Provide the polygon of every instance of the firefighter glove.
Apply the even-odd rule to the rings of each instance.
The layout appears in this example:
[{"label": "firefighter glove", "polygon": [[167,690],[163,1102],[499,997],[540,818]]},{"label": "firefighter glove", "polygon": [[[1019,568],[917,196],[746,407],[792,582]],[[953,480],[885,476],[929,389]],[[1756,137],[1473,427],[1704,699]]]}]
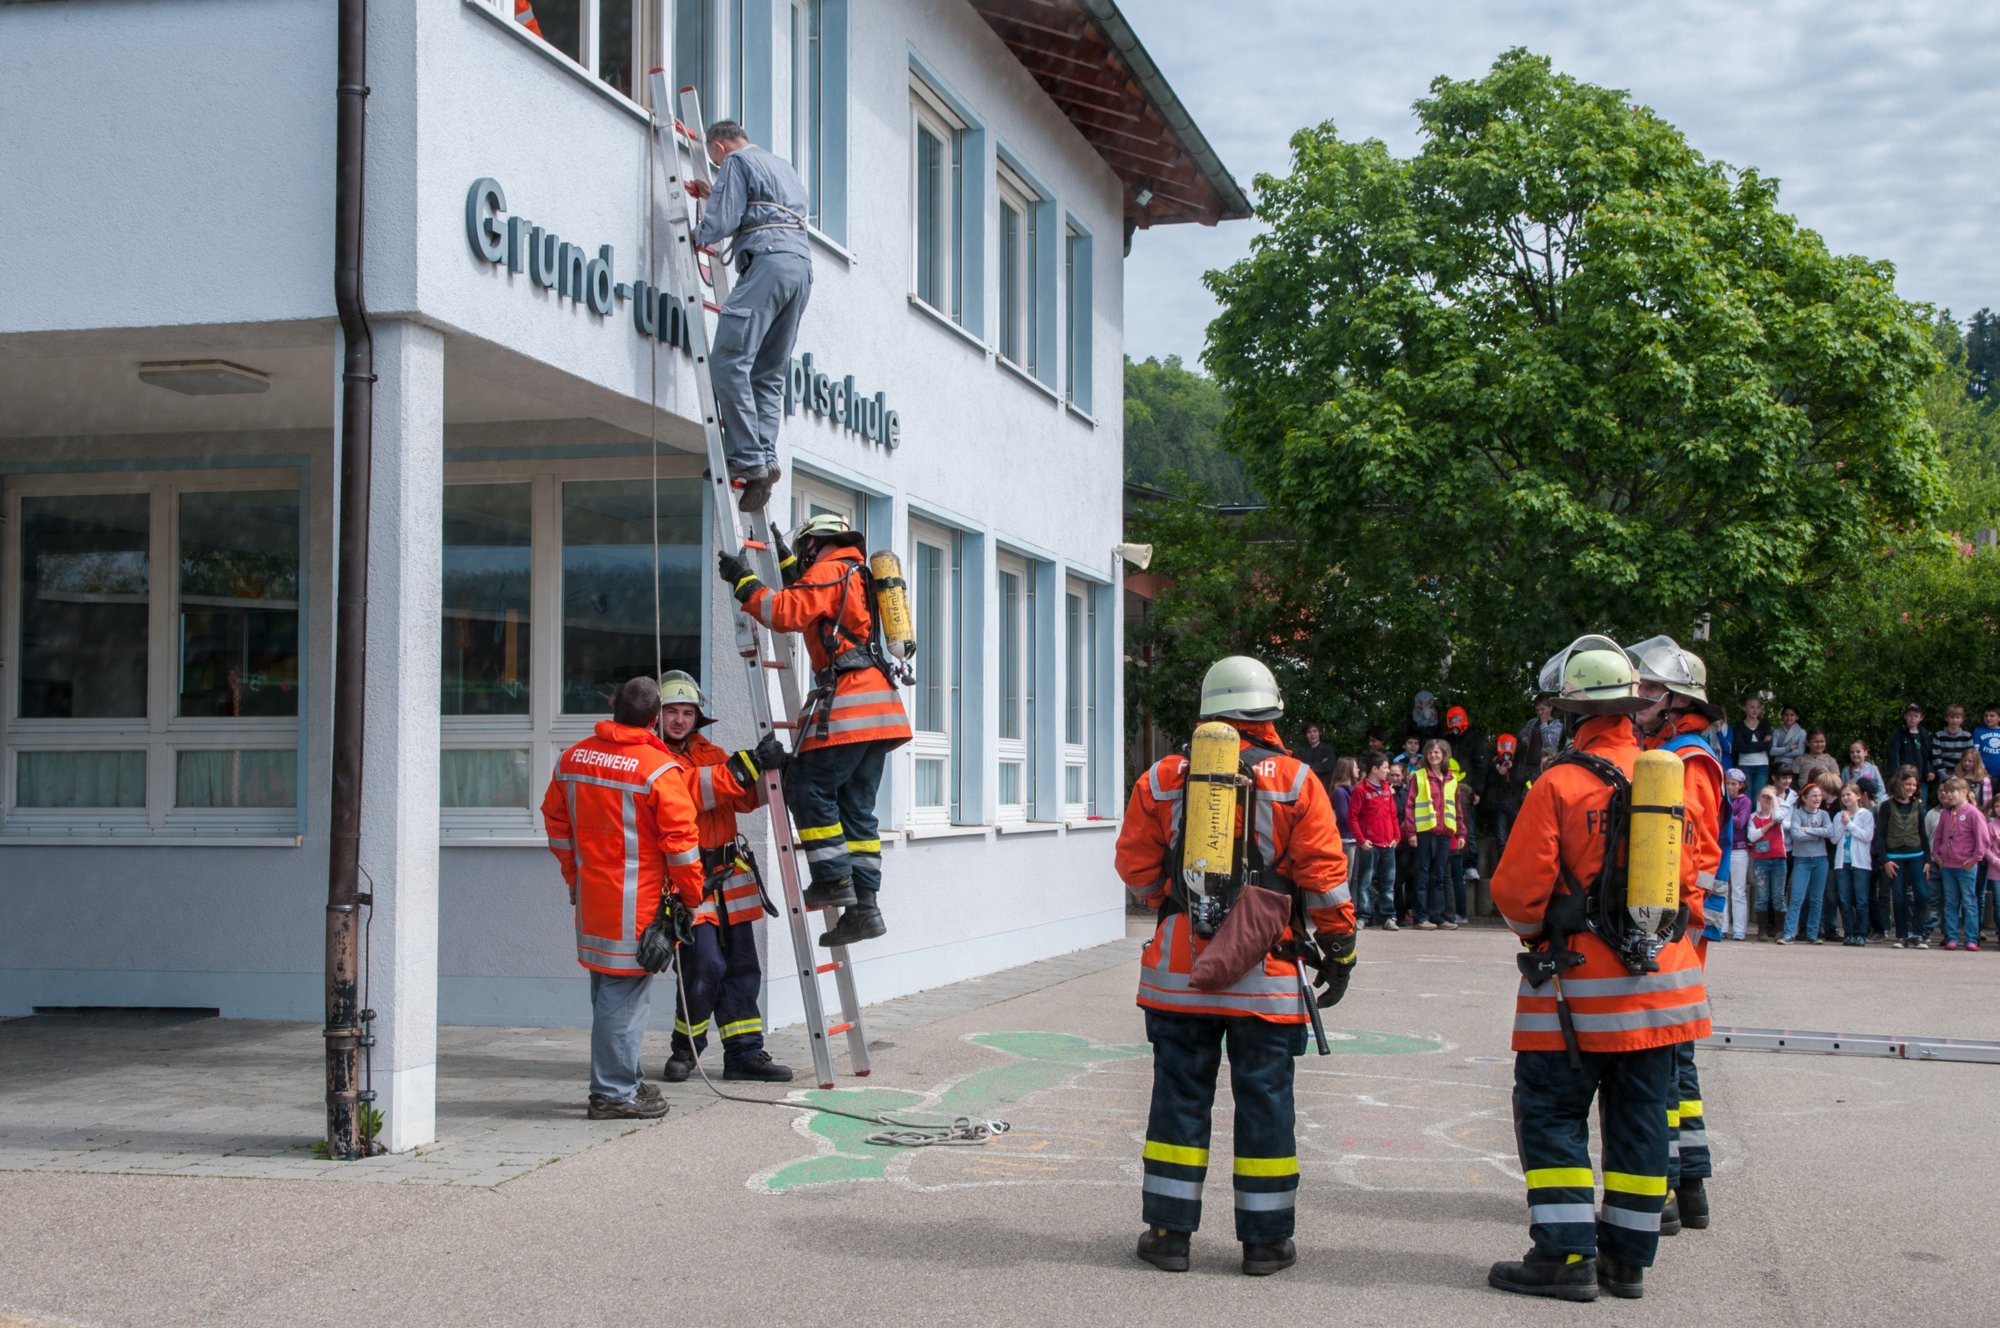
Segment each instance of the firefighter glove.
[{"label": "firefighter glove", "polygon": [[796,582],[804,570],[802,562],[796,552],[786,541],[782,533],[773,531],[773,543],[782,584],[788,587]]},{"label": "firefighter glove", "polygon": [[1323,958],[1318,973],[1322,989],[1316,1004],[1321,1008],[1329,1008],[1338,1004],[1345,994],[1352,977],[1356,960],[1355,939],[1352,935],[1337,935],[1322,933],[1316,938]]},{"label": "firefighter glove", "polygon": [[738,555],[722,551],[718,556],[718,568],[720,576],[732,590],[739,602],[747,600],[761,584],[745,560]]}]

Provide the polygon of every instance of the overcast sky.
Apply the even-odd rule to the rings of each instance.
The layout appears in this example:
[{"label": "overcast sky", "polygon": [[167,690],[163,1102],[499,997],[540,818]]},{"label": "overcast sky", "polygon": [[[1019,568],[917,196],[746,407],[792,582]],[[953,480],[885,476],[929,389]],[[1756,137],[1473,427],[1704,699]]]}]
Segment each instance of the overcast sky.
[{"label": "overcast sky", "polygon": [[[1948,306],[1960,317],[2000,303],[2000,3],[1995,0],[1403,0],[1252,0],[1227,8],[1206,0],[1123,0],[1121,8],[1246,193],[1256,173],[1286,173],[1289,135],[1303,125],[1332,118],[1343,139],[1381,138],[1399,156],[1418,150],[1412,106],[1434,76],[1477,78],[1503,50],[1519,45],[1552,58],[1558,71],[1626,91],[1678,127],[1703,154],[1780,178],[1780,205],[1822,235],[1832,249],[1892,261],[1904,296]],[[1214,307],[1199,277],[1245,254],[1254,221],[1214,227],[1174,226],[1137,234],[1126,270],[1125,347],[1134,358],[1174,354],[1197,361]]]}]

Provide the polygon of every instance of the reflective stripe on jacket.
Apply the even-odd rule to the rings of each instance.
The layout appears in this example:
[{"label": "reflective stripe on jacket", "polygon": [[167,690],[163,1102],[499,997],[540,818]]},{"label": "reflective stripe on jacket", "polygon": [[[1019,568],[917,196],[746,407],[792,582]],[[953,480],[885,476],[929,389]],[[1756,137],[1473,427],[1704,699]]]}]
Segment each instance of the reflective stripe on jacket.
[{"label": "reflective stripe on jacket", "polygon": [[[1544,772],[1527,794],[1491,883],[1493,901],[1512,931],[1525,938],[1541,937],[1549,902],[1566,888],[1563,871],[1582,889],[1596,881],[1602,865],[1611,788],[1582,765],[1557,764]],[[1603,940],[1585,931],[1568,937],[1567,948],[1583,956],[1583,964],[1566,970],[1559,981],[1573,1013],[1580,1049],[1589,1052],[1622,1052],[1697,1040],[1710,1034],[1710,1020],[1699,956],[1686,936],[1666,946],[1659,955],[1660,972],[1632,976]],[[1531,988],[1524,980],[1518,989],[1513,1041],[1515,1051],[1563,1051],[1553,983]],[[1575,735],[1575,746],[1614,763],[1629,779],[1640,751],[1629,718],[1606,715],[1585,720]],[[1682,853],[1681,896],[1693,915],[1701,905],[1694,853]]]},{"label": "reflective stripe on jacket", "polygon": [[[1255,753],[1256,815],[1253,832],[1268,873],[1291,880],[1299,890],[1313,932],[1351,936],[1355,922],[1341,837],[1326,790],[1305,765],[1285,753],[1270,725],[1234,723],[1246,740],[1270,751]],[[1185,916],[1175,911],[1161,918],[1143,954],[1137,1004],[1170,1013],[1257,1017],[1285,1025],[1308,1022],[1300,998],[1296,962],[1270,957],[1231,987],[1215,992],[1195,991],[1189,982],[1194,961],[1208,943],[1194,935]],[[1135,783],[1116,848],[1116,867],[1132,896],[1159,912],[1168,901],[1171,849],[1180,827],[1187,759],[1175,754],[1156,763]]]},{"label": "reflective stripe on jacket", "polygon": [[530,0],[515,0],[514,7],[515,21],[538,37],[544,36],[535,17]]},{"label": "reflective stripe on jacket", "polygon": [[[691,733],[679,757],[689,765],[685,772],[697,813],[700,846],[713,859],[715,851],[732,844],[738,836],[737,814],[750,812],[764,804],[762,782],[753,782],[746,790],[726,763],[730,754],[698,732]],[[721,918],[735,923],[762,915],[762,903],[755,876],[737,867],[721,880]],[[705,898],[694,919],[698,923],[715,923],[719,917],[715,899]]]},{"label": "reflective stripe on jacket", "polygon": [[[821,555],[790,588],[775,590],[761,584],[743,601],[743,609],[769,629],[803,634],[814,675],[822,675],[831,667],[834,654],[868,645],[874,627],[866,584],[858,568],[863,558],[857,549],[840,546]],[[837,674],[830,703],[810,708],[794,748],[799,751],[852,743],[886,740],[898,745],[911,739],[911,729],[897,690],[880,668],[871,666]],[[834,650],[828,650],[828,627],[832,628]]]},{"label": "reflective stripe on jacket", "polygon": [[600,720],[593,735],[564,752],[541,805],[549,846],[561,864],[564,879],[576,889],[575,915],[578,961],[586,967],[612,975],[638,976],[637,941],[657,913],[663,887],[668,883],[691,908],[700,904],[702,877],[695,810],[682,767],[648,731]]}]

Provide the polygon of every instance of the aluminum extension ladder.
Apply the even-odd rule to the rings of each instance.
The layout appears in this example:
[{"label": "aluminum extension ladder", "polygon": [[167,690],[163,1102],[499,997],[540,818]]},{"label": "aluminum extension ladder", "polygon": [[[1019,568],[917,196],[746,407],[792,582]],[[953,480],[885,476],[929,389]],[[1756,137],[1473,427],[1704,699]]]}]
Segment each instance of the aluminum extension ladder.
[{"label": "aluminum extension ladder", "polygon": [[[718,310],[729,290],[726,263],[709,253],[713,302],[705,301],[688,179],[711,180],[698,95],[692,87],[680,90],[680,119],[672,119],[665,74],[655,69],[650,79],[655,132],[665,136],[666,184],[665,217],[669,232],[665,258],[674,297],[681,307],[698,390],[718,546],[726,534],[774,591],[782,586],[768,510],[741,513],[728,474],[710,363],[711,335],[706,313]],[[834,947],[828,960],[819,961],[802,895],[799,846],[776,771],[761,774],[777,852],[777,862],[817,1082],[822,1089],[835,1086],[830,1039],[845,1033],[852,1072],[859,1077],[870,1074],[869,1054],[848,949]],[[739,608],[735,615],[736,640],[748,673],[750,701],[758,741],[778,729],[793,732],[796,751],[806,666],[799,635],[765,631]],[[819,978],[833,974],[840,1012],[838,1022],[827,1023]],[[777,674],[784,719],[774,716],[768,678]],[[826,908],[823,919],[831,927],[837,911]]]},{"label": "aluminum extension ladder", "polygon": [[1696,1044],[1704,1049],[1754,1050],[1809,1054],[1848,1055],[1915,1060],[2000,1064],[2000,1042],[1918,1036],[1851,1034],[1795,1030],[1716,1026],[1709,1037]]}]

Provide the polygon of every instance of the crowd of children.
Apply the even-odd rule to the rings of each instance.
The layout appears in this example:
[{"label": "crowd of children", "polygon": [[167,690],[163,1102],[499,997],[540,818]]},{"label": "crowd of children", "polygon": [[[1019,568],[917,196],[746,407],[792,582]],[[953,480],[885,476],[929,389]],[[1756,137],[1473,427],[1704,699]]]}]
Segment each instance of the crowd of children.
[{"label": "crowd of children", "polygon": [[[1966,729],[1963,706],[1947,706],[1943,727],[1928,731],[1920,704],[1908,705],[1877,766],[1866,740],[1849,743],[1845,765],[1829,754],[1827,733],[1805,727],[1796,708],[1782,707],[1776,726],[1765,719],[1763,700],[1752,697],[1735,724],[1721,723],[1709,735],[1727,770],[1731,846],[1723,939],[1860,946],[1876,940],[1904,948],[1978,951],[1983,934],[2000,943],[2000,798],[2000,706],[1986,707],[1980,728]],[[1479,834],[1484,826],[1497,861],[1533,776],[1559,756],[1567,738],[1546,706],[1518,733],[1502,733],[1488,751],[1473,735],[1466,711],[1452,706],[1427,737],[1436,699],[1421,692],[1395,752],[1381,730],[1370,730],[1360,757],[1336,756],[1313,725],[1298,753],[1329,787],[1349,857],[1352,896],[1360,926],[1452,930],[1467,920],[1467,892],[1480,880]]]}]

